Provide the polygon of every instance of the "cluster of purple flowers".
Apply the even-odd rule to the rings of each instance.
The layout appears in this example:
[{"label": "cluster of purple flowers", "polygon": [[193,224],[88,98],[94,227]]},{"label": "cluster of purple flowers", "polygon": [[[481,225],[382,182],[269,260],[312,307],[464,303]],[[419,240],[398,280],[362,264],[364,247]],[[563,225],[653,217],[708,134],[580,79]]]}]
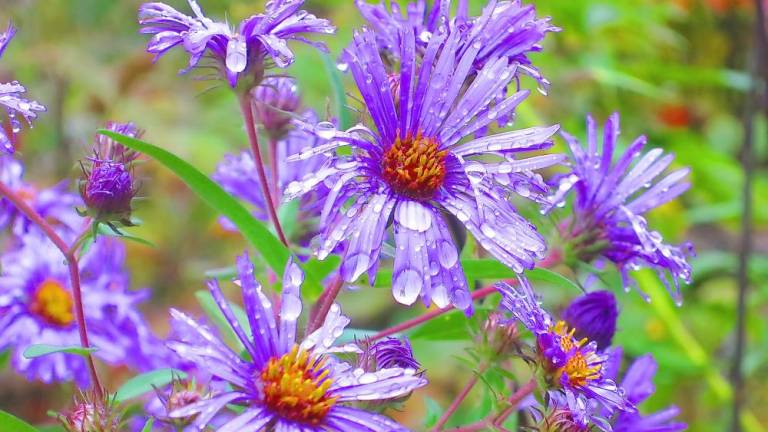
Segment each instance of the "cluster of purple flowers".
[{"label": "cluster of purple flowers", "polygon": [[[396,302],[410,306],[416,302],[473,313],[473,298],[461,263],[462,238],[469,231],[480,248],[517,274],[517,285],[497,284],[502,299],[497,317],[510,315],[532,333],[531,358],[542,397],[529,410],[542,430],[678,431],[686,426],[675,422],[676,407],[645,416],[636,407],[652,394],[656,364],[650,355],[637,359],[617,384],[622,349],[612,345],[618,311],[616,299],[609,291],[593,291],[574,300],[558,321],[543,309],[525,274],[547,256],[547,241],[516,206],[528,202],[544,212],[558,211],[572,194],[572,215],[560,228],[566,258],[603,267],[608,260],[616,265],[626,287],[632,283],[628,272],[645,266],[656,271],[680,303],[679,280],[691,282],[690,245],[670,246],[648,226],[643,214],[681,195],[689,186],[684,168],[655,181],[673,161],[658,148],[640,156],[646,138],[637,138],[614,163],[619,127],[618,114],[609,117],[599,147],[595,121],[587,117],[587,148],[564,132],[571,155],[548,153],[559,125],[504,131],[530,92],[522,88],[520,74],[532,77],[542,89],[549,84],[530,59],[548,33],[560,30],[519,0],[490,1],[479,16],[469,16],[467,1],[440,0],[429,8],[424,0],[408,4],[404,16],[398,5],[356,3],[368,26],[358,30],[340,58],[340,69],[350,72],[362,104],[358,123],[347,130],[303,107],[296,81],[270,69],[288,67],[294,59],[288,40],[326,49],[305,35],[334,33],[331,23],[302,10],[303,0],[271,0],[263,12],[242,20],[237,28],[205,16],[196,0],[187,0],[193,16],[162,3],[144,3],[137,13],[142,33],[152,35],[146,50],[158,57],[179,46],[189,55],[188,71],[209,55],[220,75],[247,104],[262,136],[267,138],[269,157],[263,168],[257,138],[250,135],[252,150],[224,157],[212,177],[229,193],[251,204],[255,217],[267,222],[277,206],[297,206],[291,242],[312,250],[319,260],[341,254],[338,282],[352,283],[364,276],[373,285],[383,260],[392,258],[392,293]],[[292,257],[286,265],[279,296],[261,288],[248,253],[237,258],[235,283],[242,294],[243,312],[226,299],[217,279],[208,281],[208,289],[237,345],[229,347],[220,331],[172,308],[172,334],[163,342],[153,335],[137,308],[149,291],[131,291],[125,264],[125,249],[118,239],[96,235],[102,222],[119,235],[118,226],[131,227],[132,202],[139,190],[133,170],[137,154],[110,138],[98,136],[92,157],[85,159],[78,197],[63,184],[43,191],[23,181],[23,165],[10,155],[0,156],[0,181],[77,250],[85,240],[77,269],[68,268],[55,244],[7,197],[0,201],[0,225],[12,235],[0,260],[0,351],[11,348],[14,368],[32,380],[89,382],[89,370],[84,357],[60,352],[41,357],[25,358],[24,350],[31,345],[79,345],[78,311],[87,310],[87,329],[98,359],[110,364],[126,364],[139,371],[171,366],[186,371],[192,378],[163,387],[145,409],[160,430],[279,431],[399,431],[408,429],[378,412],[373,403],[401,400],[428,382],[407,338],[395,337],[337,345],[350,321],[332,297],[322,297],[328,315],[311,316],[301,338],[298,328],[304,307],[301,292],[304,273]],[[30,122],[45,107],[21,97],[26,89],[16,82],[0,85],[0,103],[7,109],[13,134],[0,131],[0,143],[11,153],[20,115]],[[83,428],[107,408],[92,401],[66,417],[67,428]],[[134,124],[109,123],[107,129],[131,140],[142,135]],[[571,169],[547,182],[539,171],[558,165]],[[11,27],[0,36],[0,56],[16,30]],[[77,282],[86,294],[78,306]]]},{"label": "cluster of purple flowers", "polygon": [[[1,226],[11,235],[0,261],[3,270],[0,276],[0,350],[10,349],[13,367],[29,379],[47,382],[76,381],[82,388],[90,384],[86,360],[78,355],[59,352],[39,357],[28,357],[24,352],[33,345],[76,346],[80,344],[71,274],[60,249],[29,219],[4,197],[0,211]],[[90,340],[97,349],[93,355],[108,364],[129,366],[139,371],[157,368],[172,356],[150,329],[136,306],[148,298],[149,290],[131,290],[125,262],[125,247],[115,238],[100,237],[90,239],[79,260],[79,285],[87,295],[83,297],[83,308],[88,311],[87,321]],[[90,160],[92,167],[81,185],[82,199],[69,191],[65,182],[48,189],[40,189],[24,181],[22,163],[10,155],[3,155],[0,178],[5,186],[43,218],[65,243],[75,246],[82,243],[89,233],[91,223],[78,214],[78,208],[83,207],[98,220],[96,215],[105,216],[114,205],[114,195],[123,192],[126,184],[132,185],[132,176],[116,173],[125,161],[125,153],[117,150],[118,144],[97,138],[97,157]],[[108,124],[112,130],[129,131],[136,129],[131,124]],[[117,197],[130,202],[131,197]]]}]

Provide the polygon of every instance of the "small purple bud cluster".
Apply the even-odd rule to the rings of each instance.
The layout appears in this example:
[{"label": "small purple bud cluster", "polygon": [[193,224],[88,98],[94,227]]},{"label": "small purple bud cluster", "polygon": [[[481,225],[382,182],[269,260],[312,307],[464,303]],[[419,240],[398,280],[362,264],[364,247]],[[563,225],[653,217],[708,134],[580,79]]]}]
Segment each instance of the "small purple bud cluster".
[{"label": "small purple bud cluster", "polygon": [[[80,193],[87,209],[87,214],[99,222],[110,223],[119,222],[127,226],[131,225],[131,203],[137,192],[137,188],[133,170],[133,163],[138,155],[134,152],[117,143],[105,136],[99,135],[96,140],[93,156],[87,159],[83,166],[84,178],[81,182]],[[141,133],[132,122],[124,124],[110,122],[107,126],[108,130],[133,138],[141,137]]]}]

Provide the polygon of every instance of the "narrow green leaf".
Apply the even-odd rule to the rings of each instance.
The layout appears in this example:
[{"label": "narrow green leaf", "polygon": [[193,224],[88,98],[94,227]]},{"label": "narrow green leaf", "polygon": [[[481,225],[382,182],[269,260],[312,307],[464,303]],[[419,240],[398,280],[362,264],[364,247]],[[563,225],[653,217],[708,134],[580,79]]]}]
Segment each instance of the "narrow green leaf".
[{"label": "narrow green leaf", "polygon": [[63,353],[74,354],[83,356],[87,356],[90,353],[98,350],[94,347],[86,348],[79,346],[59,346],[44,344],[36,344],[28,347],[24,350],[23,355],[26,359],[31,359],[57,353]]},{"label": "narrow green leaf", "polygon": [[[462,261],[465,272],[469,280],[488,279],[498,280],[503,279],[511,279],[516,277],[516,273],[500,262],[490,259],[481,259],[479,260],[466,260]],[[532,270],[525,271],[524,275],[532,282],[542,282],[551,284],[559,288],[576,289],[574,290],[581,291],[578,285],[572,281],[556,272],[543,268],[536,268]]]},{"label": "narrow green leaf", "polygon": [[4,370],[8,364],[10,359],[10,355],[11,353],[10,349],[7,349],[1,352],[0,353],[0,371]]},{"label": "narrow green leaf", "polygon": [[339,267],[341,259],[338,255],[332,255],[321,261],[313,258],[306,262],[304,265],[305,270],[312,273],[321,280],[327,277]]},{"label": "narrow green leaf", "polygon": [[337,118],[341,129],[346,129],[352,126],[348,110],[346,108],[346,94],[338,68],[332,58],[326,54],[321,54],[322,60],[332,88],[332,91]]},{"label": "narrow green leaf", "polygon": [[126,234],[123,232],[118,233],[113,230],[109,227],[100,223],[98,226],[98,233],[101,235],[115,237],[129,241],[131,241],[145,245],[156,249],[156,245],[152,242],[148,240],[139,237]]},{"label": "narrow green leaf", "polygon": [[[240,340],[235,334],[209,291],[200,290],[195,292],[195,296],[206,314],[228,339],[238,344],[239,351],[243,351],[245,348]],[[240,306],[230,302],[229,304],[239,323],[246,333],[250,336],[251,332],[250,325],[244,310]]]},{"label": "narrow green leaf", "polygon": [[286,263],[290,254],[288,250],[261,222],[256,219],[234,198],[228,194],[216,183],[191,165],[177,156],[161,148],[134,138],[125,136],[106,130],[100,130],[99,132],[132,149],[150,156],[171,170],[210,206],[222,214],[235,224],[244,237],[257,249],[275,272],[282,275]]},{"label": "narrow green leaf", "polygon": [[152,427],[155,419],[150,417],[145,424],[141,430],[141,432],[150,432],[152,431]]},{"label": "narrow green leaf", "polygon": [[204,273],[205,277],[209,279],[215,279],[222,280],[231,279],[237,276],[237,270],[235,266],[231,266],[227,267],[219,268],[207,270]]},{"label": "narrow green leaf", "polygon": [[426,340],[439,340],[443,341],[452,340],[466,340],[470,338],[470,333],[467,324],[467,319],[463,312],[458,310],[453,310],[430,320],[417,327],[407,335],[413,340],[421,339]]},{"label": "narrow green leaf", "polygon": [[38,432],[38,429],[37,429],[31,425],[7,412],[0,410],[0,432]]},{"label": "narrow green leaf", "polygon": [[436,425],[443,411],[438,402],[427,396],[423,398],[426,408],[426,413],[424,417],[424,427],[428,429]]},{"label": "narrow green leaf", "polygon": [[298,227],[297,225],[300,202],[299,198],[283,204],[278,208],[278,218],[280,221],[284,233],[287,238],[292,238]]},{"label": "narrow green leaf", "polygon": [[182,371],[170,368],[160,369],[141,374],[133,377],[124,383],[117,391],[115,395],[115,402],[120,403],[154,390],[154,388],[164,386],[170,383],[175,379],[184,379],[187,375]]},{"label": "narrow green leaf", "polygon": [[[467,259],[461,261],[465,275],[469,281],[480,280],[499,280],[512,279],[516,277],[516,273],[503,264],[495,260],[489,259]],[[540,268],[536,268],[525,272],[525,276],[533,283],[539,282],[548,283],[560,288],[574,289],[581,292],[581,290],[578,285],[572,281],[556,272],[546,269]],[[391,270],[381,270],[377,273],[375,286],[380,287],[389,287],[392,283],[392,274]]]},{"label": "narrow green leaf", "polygon": [[[224,190],[215,182],[191,165],[177,156],[161,148],[134,138],[118,134],[102,129],[98,132],[109,137],[132,149],[150,156],[171,170],[182,180],[206,203],[212,208],[226,217],[235,225],[245,238],[262,256],[271,269],[277,274],[282,276],[286,264],[291,253],[262,222],[253,217],[250,212]],[[321,292],[320,279],[310,272],[305,272],[305,287],[312,292]]]},{"label": "narrow green leaf", "polygon": [[348,328],[343,331],[341,335],[337,340],[337,344],[343,344],[350,343],[368,338],[374,335],[379,332],[373,330],[350,328]]}]

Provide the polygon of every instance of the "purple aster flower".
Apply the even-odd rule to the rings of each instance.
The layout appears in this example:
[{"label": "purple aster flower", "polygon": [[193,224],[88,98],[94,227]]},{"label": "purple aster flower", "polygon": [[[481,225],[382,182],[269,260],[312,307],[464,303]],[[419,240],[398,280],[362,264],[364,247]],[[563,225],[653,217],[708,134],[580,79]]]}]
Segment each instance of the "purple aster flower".
[{"label": "purple aster flower", "polygon": [[256,122],[262,126],[271,139],[276,140],[282,138],[291,129],[293,116],[301,106],[301,100],[296,82],[293,78],[281,76],[277,77],[266,77],[252,92],[253,109]]},{"label": "purple aster flower", "polygon": [[[680,410],[674,406],[670,406],[654,413],[645,415],[635,412],[621,412],[611,421],[614,432],[674,432],[688,429],[686,424],[675,420]],[[621,385],[625,392],[627,399],[634,405],[639,405],[654,393],[655,388],[652,382],[658,366],[652,355],[647,354],[638,358],[631,364],[622,378]],[[609,362],[614,364],[607,368],[612,378],[616,376],[621,362],[623,353],[620,347],[616,347],[611,350]]]},{"label": "purple aster flower", "polygon": [[[226,155],[217,167],[213,177],[227,192],[253,205],[255,216],[261,220],[268,221],[267,208],[257,174],[252,152],[244,151],[239,155]],[[288,156],[299,153],[303,149],[319,146],[323,140],[303,129],[293,129],[276,143],[277,159],[275,166],[279,168],[276,200],[282,201],[282,193],[289,184],[303,178],[306,174],[319,171],[325,162],[324,157],[318,156],[305,159],[299,162],[287,163]],[[313,193],[305,195],[299,204],[295,233],[299,244],[308,245],[309,241],[317,232],[317,225],[322,203],[321,198],[327,194],[327,188],[321,185]],[[313,121],[317,118],[312,111],[305,112],[305,118]],[[235,229],[228,223],[224,223],[225,227]]]},{"label": "purple aster flower", "polygon": [[584,339],[578,339],[574,336],[577,329],[571,329],[565,321],[554,321],[550,315],[541,308],[527,280],[519,278],[521,288],[515,288],[505,283],[498,283],[496,286],[502,296],[501,306],[508,311],[535,335],[536,351],[545,382],[550,386],[549,395],[562,406],[567,406],[573,416],[580,418],[586,417],[590,411],[590,405],[593,401],[604,407],[609,412],[621,411],[635,412],[634,406],[626,397],[621,389],[606,374],[607,356],[598,351],[597,343]]},{"label": "purple aster flower", "polygon": [[407,338],[389,337],[365,344],[363,353],[360,358],[360,364],[367,370],[374,370],[378,368],[389,368],[394,367],[407,368],[415,370],[420,370],[422,365],[415,359],[411,345]]},{"label": "purple aster flower", "polygon": [[614,295],[608,291],[595,291],[580,296],[573,300],[563,312],[562,318],[570,327],[575,329],[575,335],[577,339],[586,338],[597,343],[598,349],[603,350],[610,346],[615,331],[619,312]]},{"label": "purple aster flower", "polygon": [[218,428],[218,432],[255,431],[270,427],[282,431],[346,431],[350,430],[395,431],[407,430],[386,417],[348,406],[349,402],[382,400],[399,397],[427,383],[414,369],[397,367],[368,371],[354,367],[332,356],[337,352],[360,352],[356,345],[333,347],[334,342],[349,322],[337,304],[333,305],[321,328],[308,335],[301,341],[296,339],[297,322],[302,310],[300,287],[304,276],[299,267],[290,260],[284,274],[280,311],[275,310],[253,275],[253,266],[245,254],[236,261],[248,323],[238,321],[215,280],[209,282],[209,288],[221,311],[245,349],[247,359],[223,344],[212,331],[179,311],[170,310],[177,326],[186,326],[195,336],[169,343],[170,347],[214,376],[230,384],[232,389],[171,412],[171,417],[187,417],[198,414],[193,424],[202,427],[226,405],[233,404],[245,408],[235,418]]},{"label": "purple aster flower", "polygon": [[[31,127],[33,120],[37,118],[37,112],[42,112],[46,110],[44,106],[35,101],[24,98],[23,95],[27,89],[17,81],[13,81],[9,83],[0,83],[0,106],[4,107],[7,113],[10,122],[11,130],[10,136],[0,124],[0,145],[6,152],[11,153],[15,152],[14,142],[16,133],[20,132],[22,125],[22,121],[17,117],[22,116]],[[10,23],[5,33],[0,33],[0,58],[8,44],[15,34],[17,30]]]},{"label": "purple aster flower", "polygon": [[643,267],[655,269],[677,303],[682,303],[679,280],[691,283],[691,268],[686,259],[693,254],[692,243],[686,242],[678,246],[665,244],[660,233],[649,229],[643,214],[677,197],[691,186],[685,179],[689,171],[688,167],[677,170],[658,181],[653,182],[673,161],[673,154],[664,155],[662,149],[654,149],[646,153],[631,167],[632,162],[639,156],[646,143],[644,135],[636,138],[614,164],[613,159],[619,133],[619,116],[616,112],[605,122],[602,149],[598,149],[597,127],[592,117],[587,116],[587,149],[583,148],[580,142],[569,134],[563,133],[572,153],[573,172],[559,179],[559,188],[550,201],[557,206],[561,206],[569,193],[573,195],[573,217],[565,235],[574,241],[574,249],[579,259],[589,262],[595,260],[598,267],[610,260],[618,267],[626,290],[633,285],[627,272]]},{"label": "purple aster flower", "polygon": [[[87,386],[89,379],[88,370],[84,359],[77,355],[58,353],[32,359],[25,358],[22,353],[29,345],[40,344],[63,346],[80,344],[68,271],[60,252],[49,240],[35,230],[21,236],[19,248],[4,254],[0,260],[3,271],[0,277],[0,350],[12,349],[12,363],[15,369],[31,380],[38,379],[46,383],[74,380],[82,387]],[[124,250],[121,244],[111,238],[99,238],[82,258],[80,263],[82,291],[88,294],[83,299],[88,321],[89,335],[93,346],[98,349],[93,355],[110,364],[128,364],[140,370],[146,359],[136,337],[147,329],[135,306],[146,297],[146,292],[132,292],[127,290],[128,281],[123,266]]]},{"label": "purple aster flower", "polygon": [[451,17],[451,0],[436,0],[431,10],[428,11],[427,2],[423,0],[408,3],[404,16],[397,1],[392,1],[388,10],[386,3],[370,4],[363,0],[356,0],[356,4],[362,16],[375,31],[379,48],[389,57],[395,60],[400,58],[400,48],[402,44],[402,30],[412,31],[419,37],[415,40],[417,53],[423,55],[433,35],[441,31],[441,27],[460,28],[470,32],[472,37],[457,48],[459,54],[471,48],[471,44],[479,44],[481,48],[473,60],[475,69],[479,71],[485,64],[498,58],[507,58],[510,64],[517,64],[517,73],[524,73],[533,77],[545,88],[549,83],[533,65],[528,57],[529,53],[541,50],[541,42],[548,32],[556,32],[560,29],[550,24],[550,18],[537,18],[534,5],[523,5],[520,0],[504,1],[490,1],[479,17],[469,17],[467,0],[459,0],[455,17]]},{"label": "purple aster flower", "polygon": [[[393,227],[395,244],[393,294],[398,302],[411,305],[420,295],[426,304],[433,302],[441,307],[451,304],[470,313],[471,299],[459,258],[445,215],[452,215],[462,223],[488,252],[517,272],[533,267],[546,249],[545,243],[532,224],[519,215],[509,200],[510,192],[541,201],[547,189],[540,176],[532,171],[556,163],[562,159],[560,155],[545,155],[518,160],[517,153],[551,147],[549,139],[559,126],[512,131],[463,142],[464,138],[509,112],[528,95],[527,90],[515,93],[485,114],[480,114],[514,75],[516,66],[501,58],[487,64],[477,73],[471,73],[471,65],[480,50],[479,44],[458,57],[455,50],[468,34],[458,31],[432,35],[420,63],[415,60],[416,34],[405,30],[401,48],[401,69],[395,78],[399,84],[396,92],[391,91],[390,78],[382,61],[374,33],[366,29],[356,34],[348,52],[352,73],[372,122],[372,128],[360,124],[346,131],[338,131],[327,121],[309,129],[328,143],[304,151],[288,160],[299,160],[323,153],[330,154],[324,167],[287,186],[285,194],[288,199],[304,194],[323,184],[330,189],[321,216],[322,231],[317,256],[323,260],[344,240],[346,249],[340,274],[350,283],[367,271],[371,283],[375,278],[379,257],[390,223]],[[332,154],[339,146],[352,146],[352,154]]]},{"label": "purple aster flower", "polygon": [[[0,180],[25,201],[52,225],[65,231],[78,232],[82,229],[84,222],[74,208],[82,203],[77,195],[68,192],[67,184],[63,182],[53,187],[45,189],[40,189],[24,181],[24,167],[22,163],[10,155],[0,153]],[[21,235],[29,231],[35,225],[10,202],[4,198],[0,198],[0,228],[11,228],[15,235]]]},{"label": "purple aster flower", "polygon": [[294,55],[287,45],[288,40],[302,41],[325,51],[325,44],[307,40],[303,34],[310,33],[332,34],[336,29],[327,21],[301,10],[304,0],[276,0],[268,2],[264,13],[251,16],[241,21],[237,31],[224,22],[216,22],[205,16],[196,0],[187,0],[195,16],[188,16],[163,3],[157,2],[146,3],[141,6],[138,13],[139,23],[142,27],[141,33],[154,35],[148,44],[147,51],[154,54],[156,59],[178,44],[190,55],[189,65],[183,72],[195,67],[206,53],[210,54],[231,86],[235,88],[240,78],[252,78],[251,86],[257,84],[263,78],[266,58],[270,58],[276,66],[283,68],[293,63]]},{"label": "purple aster flower", "polygon": [[[86,206],[88,214],[98,222],[110,223],[118,221],[125,225],[131,225],[130,219],[131,213],[131,202],[137,192],[137,188],[133,175],[133,163],[138,154],[107,137],[102,135],[97,135],[93,156],[89,158],[83,166],[84,179],[80,182],[80,194]],[[121,123],[109,122],[106,127],[110,131],[134,138],[140,137],[142,133],[133,123]]]},{"label": "purple aster flower", "polygon": [[[213,393],[203,388],[194,380],[174,380],[170,385],[162,389],[155,389],[155,395],[144,405],[144,412],[154,420],[152,430],[156,432],[199,432],[201,429],[192,423],[196,415],[192,415],[186,418],[175,418],[170,416],[171,412],[181,409],[212,397]],[[235,416],[231,413],[221,412],[209,422],[209,426],[215,430]],[[136,417],[131,426],[131,430],[135,432],[141,432],[148,418]]]}]

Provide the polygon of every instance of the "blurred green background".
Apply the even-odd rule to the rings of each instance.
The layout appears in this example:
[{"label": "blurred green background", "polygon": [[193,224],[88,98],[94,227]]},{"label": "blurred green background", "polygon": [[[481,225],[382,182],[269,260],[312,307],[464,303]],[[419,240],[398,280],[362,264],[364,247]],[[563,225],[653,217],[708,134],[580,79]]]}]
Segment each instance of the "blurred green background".
[{"label": "blurred green background", "polygon": [[[541,15],[548,15],[564,31],[547,36],[544,51],[531,57],[552,84],[548,97],[534,92],[518,112],[516,128],[557,122],[574,135],[584,136],[584,115],[590,111],[602,121],[613,111],[621,111],[624,143],[644,132],[652,145],[675,151],[677,166],[691,166],[693,187],[685,196],[653,212],[649,222],[672,242],[692,239],[699,255],[693,261],[695,283],[684,289],[685,305],[677,310],[662,298],[648,306],[636,293],[624,294],[615,286],[623,310],[617,340],[631,356],[652,352],[661,364],[656,380],[658,391],[646,407],[653,408],[676,402],[694,431],[726,431],[731,397],[726,378],[734,343],[737,255],[743,173],[738,156],[743,139],[742,106],[751,81],[746,71],[754,12],[747,0],[542,0],[535,3]],[[31,131],[23,133],[21,155],[28,169],[27,178],[43,186],[78,176],[77,160],[85,156],[95,130],[107,120],[133,121],[146,130],[145,139],[174,152],[209,174],[223,154],[247,147],[234,95],[216,82],[193,80],[195,74],[176,76],[188,58],[176,49],[153,66],[135,20],[139,0],[0,0],[0,23],[12,19],[20,31],[0,62],[0,81],[18,79],[28,87],[30,96],[49,107]],[[152,287],[154,300],[143,308],[157,331],[166,333],[168,305],[193,311],[200,310],[191,294],[203,287],[203,271],[229,265],[245,243],[236,235],[220,230],[216,216],[178,180],[153,161],[139,168],[143,185],[136,215],[146,223],[137,231],[159,247],[128,244],[134,287]],[[755,246],[751,269],[752,291],[748,303],[746,370],[748,407],[756,414],[756,423],[768,424],[768,321],[763,319],[768,311],[768,126],[764,115],[756,117]],[[425,337],[414,339],[415,350],[429,372],[432,384],[396,415],[412,426],[423,422],[425,394],[444,408],[472,372],[462,361],[446,361],[451,355],[461,355],[467,341],[438,341]],[[67,404],[69,387],[53,388],[26,382],[7,371],[0,374],[0,407],[34,422],[44,422],[46,410],[62,410]],[[422,305],[407,309],[393,305],[388,289],[366,289],[341,296],[356,328],[379,329],[424,311]],[[324,113],[334,101],[320,54],[303,46],[295,46],[298,61],[287,71],[298,78],[307,104]],[[362,22],[351,0],[308,0],[307,9],[331,20],[340,29],[335,37],[325,38],[334,56],[349,42],[352,30]],[[263,9],[263,1],[200,0],[207,15],[235,22]],[[490,391],[480,386],[454,419],[456,423],[478,419],[487,408]],[[547,304],[566,302],[575,292],[548,291]],[[112,389],[128,376],[127,370],[111,374]],[[186,2],[179,0],[169,3],[188,14]],[[478,12],[484,2],[472,1],[472,10]],[[524,79],[523,87],[534,87],[533,81]]]}]

